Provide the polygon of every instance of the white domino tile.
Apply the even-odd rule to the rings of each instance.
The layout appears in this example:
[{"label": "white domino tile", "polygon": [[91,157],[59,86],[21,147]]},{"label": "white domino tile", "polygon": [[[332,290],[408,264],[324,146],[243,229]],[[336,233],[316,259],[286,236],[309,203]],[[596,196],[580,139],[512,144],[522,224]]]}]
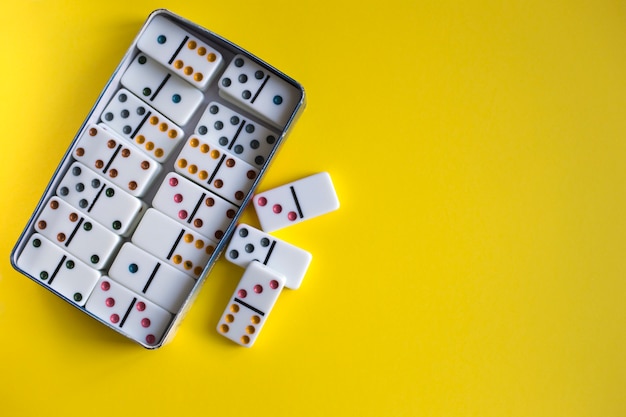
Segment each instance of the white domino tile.
[{"label": "white domino tile", "polygon": [[255,195],[253,199],[253,203],[262,229],[266,232],[271,232],[333,211],[339,208],[339,202],[330,176],[327,172],[322,172]]},{"label": "white domino tile", "polygon": [[284,128],[302,97],[300,91],[287,82],[243,55],[236,55],[232,60],[219,80],[219,94],[236,105],[244,108],[280,129]]},{"label": "white domino tile", "polygon": [[203,100],[203,94],[191,85],[180,78],[155,61],[143,54],[139,54],[127,69],[121,79],[122,85],[180,126],[185,125]]},{"label": "white domino tile", "polygon": [[148,189],[161,169],[159,164],[137,149],[126,146],[126,141],[114,133],[98,125],[89,125],[81,135],[72,153],[74,158],[129,193],[134,196],[142,196]]},{"label": "white domino tile", "polygon": [[217,331],[224,336],[244,347],[250,347],[254,344],[279,296],[284,284],[284,276],[256,261],[249,264],[244,273],[238,285],[217,326]]},{"label": "white domino tile", "polygon": [[86,310],[110,325],[117,328],[124,334],[148,347],[156,346],[163,338],[164,334],[172,319],[172,315],[164,309],[133,292],[106,276],[103,276],[97,283],[85,306]]},{"label": "white domino tile", "polygon": [[223,59],[220,53],[170,20],[162,16],[156,16],[150,22],[138,40],[138,48],[157,61],[196,87],[202,89],[206,88],[223,66]]},{"label": "white domino tile", "polygon": [[278,133],[250,120],[239,113],[222,104],[215,102],[210,102],[195,128],[195,133],[199,138],[220,146],[220,147],[252,165],[261,168],[277,143]]},{"label": "white domino tile", "polygon": [[146,208],[146,204],[126,192],[103,177],[76,161],[66,173],[57,189],[57,195],[75,208],[90,216],[110,230],[121,235],[126,235],[136,223],[140,215]]},{"label": "white domino tile", "polygon": [[57,197],[52,197],[46,204],[35,222],[35,230],[94,269],[104,269],[109,262],[111,257],[121,242],[121,238],[117,235]]},{"label": "white domino tile", "polygon": [[176,173],[172,172],[166,176],[152,202],[154,207],[183,225],[217,242],[221,240],[228,226],[237,213],[238,207],[232,204],[215,194]]},{"label": "white domino tile", "polygon": [[300,286],[312,259],[312,255],[308,252],[246,224],[242,223],[238,225],[228,246],[225,255],[227,260],[237,265],[245,267],[253,261],[257,261],[286,277],[285,286],[291,289],[298,289]]},{"label": "white domino tile", "polygon": [[17,261],[18,266],[40,282],[56,291],[72,303],[80,306],[84,305],[96,282],[101,277],[99,271],[91,268],[36,232],[30,238]]},{"label": "white domino tile", "polygon": [[176,161],[175,170],[184,176],[215,193],[235,205],[240,206],[247,194],[250,190],[255,179],[258,175],[258,169],[229,153],[212,144],[207,143],[192,135],[183,148]]},{"label": "white domino tile", "polygon": [[101,121],[110,128],[140,149],[159,162],[164,162],[183,138],[184,134],[183,130],[126,89],[121,89],[115,95],[104,110],[101,116]]},{"label": "white domino tile", "polygon": [[122,247],[113,262],[109,270],[109,276],[116,281],[160,306],[174,313],[178,311],[189,294],[195,282],[190,276],[172,267],[127,241]]},{"label": "white domino tile", "polygon": [[184,226],[153,208],[149,208],[143,217],[132,236],[131,242],[179,270],[184,272],[195,278],[199,277],[216,247],[216,243]]}]

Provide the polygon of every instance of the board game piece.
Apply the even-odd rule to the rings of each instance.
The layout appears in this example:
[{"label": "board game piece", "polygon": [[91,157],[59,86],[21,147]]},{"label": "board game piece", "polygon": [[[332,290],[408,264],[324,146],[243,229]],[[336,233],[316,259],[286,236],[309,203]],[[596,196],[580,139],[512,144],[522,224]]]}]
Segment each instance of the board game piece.
[{"label": "board game piece", "polygon": [[195,282],[189,275],[174,268],[127,241],[118,253],[109,269],[109,277],[171,312],[176,312],[183,304]]},{"label": "board game piece", "polygon": [[110,181],[134,196],[140,196],[144,194],[160,170],[160,165],[136,149],[125,146],[125,141],[109,130],[97,125],[88,125],[78,140],[72,156],[89,168],[104,176]]},{"label": "board game piece", "polygon": [[251,261],[257,261],[278,272],[285,276],[285,287],[298,290],[312,259],[312,255],[306,251],[243,223],[238,225],[228,246],[225,254],[226,260],[245,268]]},{"label": "board game piece", "polygon": [[286,81],[279,78],[274,74],[243,55],[236,55],[220,78],[218,85],[221,96],[237,105],[245,108],[266,121],[281,129],[285,126],[302,96],[298,90]]},{"label": "board game piece", "polygon": [[102,122],[117,133],[159,162],[163,162],[168,158],[175,147],[183,138],[184,134],[183,130],[126,89],[120,89],[104,110],[101,117]]},{"label": "board game piece", "polygon": [[339,202],[329,174],[322,172],[278,187],[255,195],[253,199],[253,203],[262,229],[266,232],[271,232],[335,210],[339,208]]},{"label": "board game piece", "polygon": [[154,207],[180,223],[217,242],[223,237],[226,229],[236,215],[238,207],[200,186],[176,173],[169,173],[163,181],[152,202]]},{"label": "board game piece", "polygon": [[237,287],[217,326],[218,332],[236,343],[246,347],[251,347],[258,337],[284,285],[285,279],[283,275],[265,266],[255,260],[248,265]]},{"label": "board game piece", "polygon": [[181,28],[170,20],[161,16],[156,16],[147,26],[138,41],[138,48],[161,64],[198,88],[205,89],[223,65],[222,55],[216,50]]},{"label": "board game piece", "polygon": [[195,133],[199,138],[218,145],[241,159],[258,168],[262,167],[277,143],[278,133],[248,119],[239,113],[217,102],[210,102],[195,128]]},{"label": "board game piece", "polygon": [[57,197],[52,197],[48,202],[36,221],[35,229],[50,240],[95,269],[103,269],[108,263],[111,256],[121,242],[120,237],[89,217],[81,213],[67,203]]},{"label": "board game piece", "polygon": [[164,309],[131,291],[125,287],[104,275],[97,283],[85,306],[86,310],[110,325],[119,328],[121,332],[133,339],[149,347],[157,345],[161,340],[172,319],[172,315]]},{"label": "board game piece", "polygon": [[57,188],[57,195],[75,208],[90,216],[108,229],[120,235],[126,235],[138,220],[138,216],[145,210],[146,204],[105,179],[79,162],[74,162]]},{"label": "board game piece", "polygon": [[212,191],[231,203],[240,206],[251,187],[258,174],[258,170],[245,162],[212,144],[201,141],[196,136],[192,135],[180,153],[176,161],[175,170],[184,176]]},{"label": "board game piece", "polygon": [[131,239],[134,244],[145,250],[158,258],[167,262],[171,265],[195,278],[199,277],[216,247],[216,243],[179,224],[179,223],[153,208],[149,208],[136,229]]},{"label": "board game piece", "polygon": [[144,54],[139,54],[124,73],[121,80],[122,85],[155,108],[177,124],[181,126],[185,125],[201,103],[204,95],[198,90],[177,76],[168,71],[162,66]]},{"label": "board game piece", "polygon": [[18,259],[16,264],[38,281],[51,288],[73,303],[80,306],[84,305],[96,282],[100,277],[99,271],[89,267],[38,233],[34,233]]}]

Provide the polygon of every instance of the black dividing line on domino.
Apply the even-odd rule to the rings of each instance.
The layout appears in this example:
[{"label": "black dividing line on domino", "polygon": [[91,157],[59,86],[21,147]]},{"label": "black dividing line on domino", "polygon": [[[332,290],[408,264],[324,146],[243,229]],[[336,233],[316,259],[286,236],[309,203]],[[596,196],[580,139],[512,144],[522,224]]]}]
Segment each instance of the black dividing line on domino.
[{"label": "black dividing line on domino", "polygon": [[81,217],[74,229],[63,246],[68,247],[70,243],[80,227],[84,220],[85,219]]},{"label": "black dividing line on domino", "polygon": [[106,184],[103,184],[103,185],[100,189],[90,205],[87,210],[88,213],[90,213],[94,206],[97,201],[102,193],[105,189],[106,188]]},{"label": "black dividing line on domino", "polygon": [[231,150],[239,136],[245,124],[245,122],[246,121],[242,120],[234,136],[233,135],[233,139],[231,142],[228,147],[228,150]]},{"label": "black dividing line on domino", "polygon": [[124,315],[120,323],[119,327],[122,328],[131,311],[137,300],[137,299],[135,296],[132,301]]},{"label": "black dividing line on domino", "polygon": [[103,168],[102,172],[105,173],[107,172],[110,166],[113,162],[122,147],[122,146],[120,143],[109,160],[105,167]]},{"label": "black dividing line on domino", "polygon": [[264,88],[270,77],[271,76],[267,75],[264,80],[262,84],[253,97],[250,102],[250,103],[254,103],[254,102],[260,93],[263,88]]},{"label": "black dividing line on domino", "polygon": [[272,244],[271,244],[268,252],[263,262],[264,265],[266,265],[269,260],[272,253],[275,247],[276,243],[276,241],[272,241]]},{"label": "black dividing line on domino", "polygon": [[226,157],[226,155],[224,154],[222,154],[221,158],[218,163],[216,167],[213,171],[207,182],[207,184],[211,184],[213,180],[220,168],[222,164]]},{"label": "black dividing line on domino", "polygon": [[188,221],[187,219],[187,223],[190,224],[192,221],[195,215],[205,198],[207,194],[206,193],[202,193],[202,195],[200,199],[198,201],[191,214],[190,215]]},{"label": "black dividing line on domino", "polygon": [[65,256],[64,254],[61,260],[56,267],[49,280],[48,281],[48,285],[51,285],[59,271],[63,264],[67,258],[66,254]]},{"label": "black dividing line on domino", "polygon": [[168,73],[161,83],[157,88],[154,93],[150,98],[149,100],[152,101],[154,100],[164,86],[167,82],[171,76],[172,75]]},{"label": "black dividing line on domino", "polygon": [[243,301],[238,298],[235,298],[234,301],[253,311],[262,316],[266,315],[260,310]]},{"label": "black dividing line on domino", "polygon": [[186,230],[182,229],[177,238],[175,241],[175,242],[171,249],[166,258],[169,261],[183,236],[185,231]]},{"label": "black dividing line on domino", "polygon": [[161,265],[160,263],[161,262],[157,263],[151,274],[144,287],[142,290],[142,293],[145,294],[151,284],[159,269]]},{"label": "black dividing line on domino", "polygon": [[132,139],[134,139],[138,132],[142,127],[151,115],[151,111],[148,111],[146,115],[136,128],[132,133],[130,137]]},{"label": "black dividing line on domino", "polygon": [[303,214],[294,188],[293,186],[290,186],[290,191],[291,189],[292,196],[296,205],[297,210],[300,217],[301,218],[303,218]]},{"label": "black dividing line on domino", "polygon": [[189,36],[185,36],[185,37],[172,56],[168,62],[168,64],[172,64],[174,60],[189,38]]}]

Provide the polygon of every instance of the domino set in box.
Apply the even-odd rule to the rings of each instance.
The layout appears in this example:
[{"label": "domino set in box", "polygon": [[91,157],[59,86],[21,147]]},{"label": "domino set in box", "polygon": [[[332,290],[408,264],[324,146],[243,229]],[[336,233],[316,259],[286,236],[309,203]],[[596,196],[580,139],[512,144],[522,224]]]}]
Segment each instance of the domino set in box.
[{"label": "domino set in box", "polygon": [[[311,255],[246,225],[237,225],[238,219],[291,127],[304,108],[304,91],[298,83],[236,45],[168,11],[159,9],[150,15],[74,138],[10,256],[15,268],[92,317],[149,349],[159,347],[169,339],[234,231],[227,259],[247,268],[236,293],[217,329],[226,336],[242,333],[237,342],[250,346],[260,329],[263,313],[270,310],[282,286],[298,287]],[[265,232],[321,213],[315,199],[297,194],[295,183],[254,197],[254,204]],[[338,203],[332,189],[321,211],[334,209]],[[255,328],[241,322],[244,307]],[[327,174],[309,177],[329,182]],[[284,209],[275,199],[287,199]],[[313,188],[308,178],[299,183]]]}]

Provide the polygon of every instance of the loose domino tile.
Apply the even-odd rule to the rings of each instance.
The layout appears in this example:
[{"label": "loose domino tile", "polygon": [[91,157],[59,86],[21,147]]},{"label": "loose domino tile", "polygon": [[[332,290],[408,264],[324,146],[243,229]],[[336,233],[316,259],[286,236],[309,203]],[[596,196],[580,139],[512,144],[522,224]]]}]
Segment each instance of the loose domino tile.
[{"label": "loose domino tile", "polygon": [[100,277],[100,273],[96,270],[91,268],[39,234],[34,233],[17,261],[17,265],[40,282],[52,288],[72,303],[80,306],[84,305],[96,282]]},{"label": "loose domino tile", "polygon": [[79,162],[75,162],[68,171],[57,188],[57,195],[75,208],[90,216],[111,231],[124,236],[136,222],[139,215],[146,209],[146,204],[105,179]]},{"label": "loose domino tile", "polygon": [[109,277],[167,310],[174,313],[180,308],[188,295],[195,282],[190,276],[172,267],[127,241],[122,247],[113,262],[109,270]]},{"label": "loose domino tile", "polygon": [[335,210],[339,208],[339,202],[329,174],[322,172],[255,195],[253,202],[262,229],[267,232],[271,232]]},{"label": "loose domino tile", "polygon": [[152,201],[153,207],[164,213],[185,226],[217,242],[223,237],[225,231],[237,212],[238,207],[230,203],[213,193],[201,187],[189,180],[175,173],[170,173],[164,180]]},{"label": "loose domino tile", "polygon": [[217,326],[218,332],[236,343],[249,348],[254,344],[284,285],[285,279],[283,275],[257,262],[251,262],[245,271],[236,289]]},{"label": "loose domino tile", "polygon": [[36,231],[95,269],[103,269],[108,263],[111,257],[121,242],[121,238],[117,235],[57,197],[52,197],[37,219],[35,226]]},{"label": "loose domino tile", "polygon": [[97,125],[89,125],[79,139],[73,153],[74,158],[96,172],[104,176],[110,181],[134,196],[140,196],[145,193],[160,170],[159,164],[138,150],[130,148],[124,145],[124,141],[112,132]]},{"label": "loose domino tile", "polygon": [[242,55],[236,55],[222,75],[218,84],[220,95],[238,106],[242,106],[256,115],[277,127],[282,128],[288,121],[301,96],[300,92],[293,86],[286,81],[279,78],[251,60]]},{"label": "loose domino tile", "polygon": [[[154,344],[146,342],[144,333],[129,332],[109,322],[109,315],[88,314],[147,347],[154,348],[168,340],[183,318],[200,285],[195,279],[203,279],[218,258],[210,253],[227,246],[226,241],[212,242],[236,224],[243,211],[240,207],[252,194],[252,187],[267,170],[269,160],[277,155],[278,146],[288,132],[289,125],[305,108],[304,91],[299,84],[237,45],[169,11],[160,9],[150,15],[111,76],[71,142],[53,175],[11,253],[11,263],[15,269],[86,312],[84,306],[88,290],[61,289],[62,283],[72,281],[80,268],[67,265],[85,265],[89,272],[83,274],[91,284],[96,277],[106,277],[109,283],[129,291],[139,299],[145,299],[171,313],[172,321],[161,334],[153,332]],[[165,177],[175,172],[215,196],[215,206],[210,210],[225,212],[228,220],[222,224],[204,208],[188,213],[190,224],[169,215],[188,209],[160,205],[155,198]],[[270,76],[255,100],[243,101],[234,95],[226,102],[232,88],[220,87],[220,78],[234,56],[242,56],[253,64],[237,71],[259,68]],[[216,139],[195,129],[203,129],[199,121],[210,103],[220,106],[220,113],[211,115],[210,123],[224,122],[227,109],[230,124],[239,116],[238,134],[229,124]],[[32,247],[35,238],[67,256],[66,262],[39,256]],[[259,107],[263,97],[284,87],[288,93],[282,105]],[[135,274],[118,270],[130,251],[134,248],[138,261],[128,261],[141,269]],[[190,166],[179,168],[180,154],[192,135],[198,148],[185,150]],[[202,149],[214,150],[214,144],[219,156],[208,172]],[[49,204],[73,207],[71,219],[58,214]],[[203,226],[215,223],[210,231],[197,229],[195,220],[202,220]],[[100,177],[101,189],[89,184],[88,177]],[[179,288],[173,279],[166,278],[172,271],[181,276]],[[152,265],[157,274],[147,277],[141,274]],[[176,223],[174,242],[165,232],[173,228]],[[230,141],[222,151],[219,144],[223,136]],[[55,277],[42,282],[41,272]],[[134,245],[133,239],[158,255]],[[154,201],[167,215],[150,206]],[[160,253],[167,244],[172,253]],[[75,217],[82,225],[77,228],[72,221]],[[39,233],[40,220],[47,226]],[[287,115],[277,124],[279,114]],[[185,190],[185,203],[191,199]],[[72,298],[80,292],[82,300]],[[213,178],[201,178],[210,172]],[[180,242],[175,241],[184,229]],[[88,237],[101,234],[106,238]],[[50,261],[52,266],[38,264]]]},{"label": "loose domino tile", "polygon": [[162,339],[166,330],[172,319],[172,315],[164,309],[131,291],[108,277],[104,276],[97,283],[85,306],[86,310],[110,325],[117,328],[131,338],[149,347],[157,345]]},{"label": "loose domino tile", "polygon": [[138,48],[155,60],[198,88],[205,89],[223,65],[223,58],[219,52],[164,17],[156,16],[148,25],[138,41]]},{"label": "loose domino tile", "polygon": [[102,122],[121,136],[128,140],[159,162],[164,162],[170,155],[175,147],[184,136],[183,130],[127,90],[120,89],[104,110],[101,117]]},{"label": "loose domino tile", "polygon": [[308,252],[272,236],[246,224],[238,224],[226,251],[226,260],[245,268],[251,261],[257,261],[278,272],[285,276],[285,286],[291,289],[298,289],[304,277],[312,259],[312,255]]},{"label": "loose domino tile", "polygon": [[131,239],[133,243],[160,259],[195,278],[199,277],[215,248],[216,243],[182,226],[174,220],[154,209],[150,208],[139,223]]},{"label": "loose domino tile", "polygon": [[203,95],[200,91],[167,70],[155,61],[143,54],[139,54],[123,75],[121,81],[122,85],[179,125],[185,125],[203,100]]},{"label": "loose domino tile", "polygon": [[261,168],[277,142],[278,134],[271,130],[257,123],[252,122],[239,113],[217,102],[210,102],[194,130],[197,136],[212,143],[216,144],[252,165]]},{"label": "loose domino tile", "polygon": [[214,145],[200,141],[197,137],[192,135],[185,145],[176,161],[175,170],[184,176],[212,191],[231,203],[240,206],[258,174],[257,169],[229,153],[218,148]]}]

